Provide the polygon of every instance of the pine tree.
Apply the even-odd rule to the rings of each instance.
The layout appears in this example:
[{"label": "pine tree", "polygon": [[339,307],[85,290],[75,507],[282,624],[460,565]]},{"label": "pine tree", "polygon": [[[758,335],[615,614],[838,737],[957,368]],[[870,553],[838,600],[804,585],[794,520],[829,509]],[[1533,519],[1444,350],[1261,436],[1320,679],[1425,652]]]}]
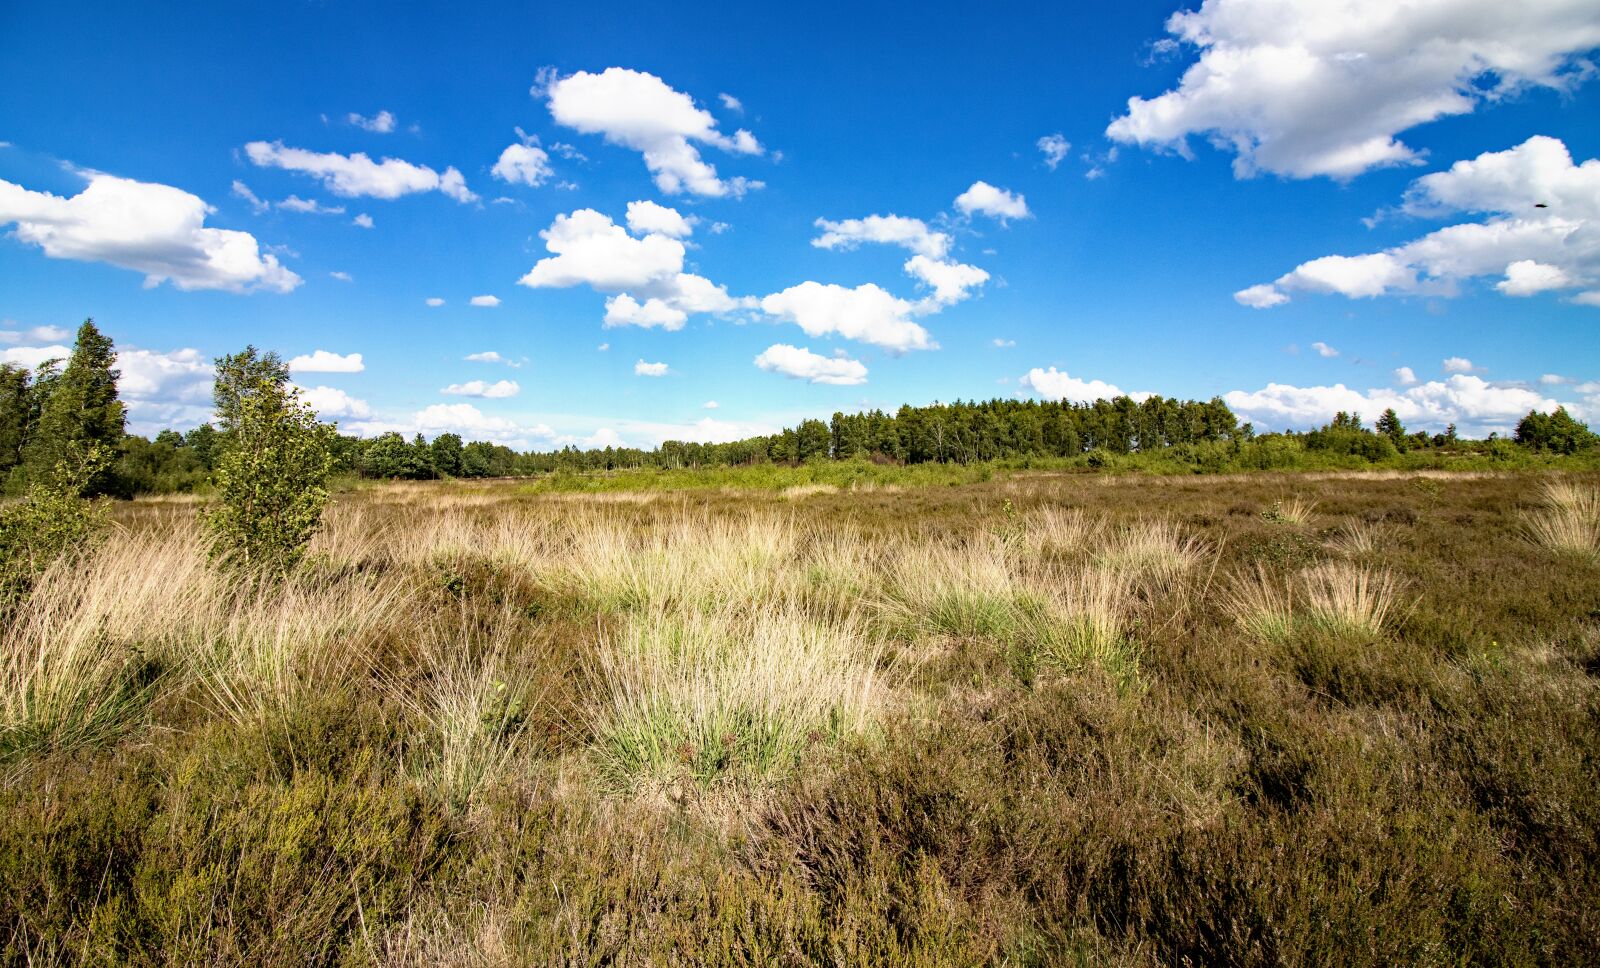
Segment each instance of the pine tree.
[{"label": "pine tree", "polygon": [[[80,327],[72,355],[58,377],[34,384],[40,397],[37,423],[29,434],[24,453],[25,472],[31,481],[53,481],[61,467],[81,462],[85,454],[96,448],[114,454],[124,435],[126,409],[118,398],[117,381],[121,373],[114,368],[115,356],[113,341],[98,330],[91,318]],[[84,495],[104,494],[115,487],[111,468],[102,468],[86,481]]]}]

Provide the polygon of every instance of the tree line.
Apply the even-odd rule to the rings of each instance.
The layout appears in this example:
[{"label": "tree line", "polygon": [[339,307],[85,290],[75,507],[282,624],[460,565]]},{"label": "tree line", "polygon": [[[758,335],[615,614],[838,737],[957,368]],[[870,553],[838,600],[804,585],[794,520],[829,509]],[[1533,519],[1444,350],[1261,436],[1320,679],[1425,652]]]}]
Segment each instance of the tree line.
[{"label": "tree line", "polygon": [[[996,399],[834,414],[830,421],[811,419],[777,433],[715,444],[667,440],[656,448],[564,448],[527,452],[450,433],[408,438],[394,431],[366,439],[337,433],[331,425],[324,439],[331,473],[377,479],[477,478],[537,475],[550,472],[649,468],[672,469],[849,460],[912,464],[934,462],[967,463],[1012,459],[1088,457],[1088,462],[1129,454],[1217,455],[1225,450],[1242,466],[1273,466],[1273,455],[1294,448],[1378,462],[1415,449],[1466,447],[1452,425],[1444,434],[1410,433],[1390,408],[1368,428],[1357,413],[1339,413],[1326,425],[1305,433],[1258,434],[1219,398],[1192,402],[1154,395],[1139,401],[1123,396],[1089,403]],[[215,420],[186,431],[164,430],[150,439],[126,433],[126,408],[118,397],[114,344],[89,319],[80,327],[69,359],[46,361],[34,369],[0,364],[0,479],[7,494],[22,494],[31,483],[49,481],[89,452],[106,454],[82,487],[86,496],[192,491],[213,485],[246,388],[266,384],[281,391],[290,386],[288,368],[277,355],[252,348],[216,359]],[[1512,439],[1527,450],[1571,454],[1597,447],[1600,440],[1562,407],[1549,414],[1532,412],[1520,421]]]}]

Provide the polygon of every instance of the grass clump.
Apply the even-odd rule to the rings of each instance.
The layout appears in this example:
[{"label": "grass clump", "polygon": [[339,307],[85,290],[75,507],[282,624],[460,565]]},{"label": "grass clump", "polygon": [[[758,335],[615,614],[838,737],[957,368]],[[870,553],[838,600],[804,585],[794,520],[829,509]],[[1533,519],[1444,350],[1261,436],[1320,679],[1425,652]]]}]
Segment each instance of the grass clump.
[{"label": "grass clump", "polygon": [[1256,640],[1271,644],[1282,643],[1292,636],[1295,625],[1293,584],[1279,579],[1267,568],[1258,564],[1248,574],[1238,577],[1224,594],[1223,607],[1243,631]]},{"label": "grass clump", "polygon": [[1262,519],[1271,524],[1295,526],[1304,526],[1310,522],[1318,503],[1297,496],[1287,500],[1275,500],[1262,514]]},{"label": "grass clump", "polygon": [[1542,506],[1528,516],[1526,524],[1530,537],[1538,544],[1552,551],[1591,558],[1600,555],[1600,487],[1564,480],[1545,483],[1541,493]]},{"label": "grass clump", "polygon": [[756,607],[711,614],[648,613],[634,616],[621,632],[602,641],[598,662],[605,695],[593,726],[596,750],[605,771],[623,784],[693,782],[704,786],[719,780],[757,780],[781,774],[797,765],[810,747],[861,731],[879,711],[883,698],[873,649],[853,622],[817,619],[791,610]]},{"label": "grass clump", "polygon": [[1378,636],[1397,605],[1399,582],[1388,570],[1334,562],[1325,562],[1302,571],[1299,576],[1299,587],[1308,620],[1322,630],[1335,633],[1348,632],[1369,636]]},{"label": "grass clump", "polygon": [[1124,528],[1110,539],[1096,555],[1097,562],[1103,567],[1158,584],[1170,584],[1187,576],[1206,559],[1205,544],[1195,536],[1188,534],[1175,522],[1165,518],[1143,522]]}]

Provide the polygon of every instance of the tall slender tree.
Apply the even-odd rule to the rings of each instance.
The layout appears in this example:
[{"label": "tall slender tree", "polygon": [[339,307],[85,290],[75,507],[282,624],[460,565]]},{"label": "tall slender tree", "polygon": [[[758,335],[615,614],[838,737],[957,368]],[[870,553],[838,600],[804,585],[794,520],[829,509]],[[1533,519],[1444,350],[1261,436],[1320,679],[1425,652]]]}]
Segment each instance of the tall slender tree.
[{"label": "tall slender tree", "polygon": [[[90,318],[80,326],[72,354],[61,374],[45,383],[36,380],[35,387],[41,397],[36,426],[30,431],[24,450],[25,469],[30,481],[51,481],[61,467],[83,461],[86,454],[97,447],[108,454],[114,453],[125,433],[126,409],[118,398],[117,381],[121,373],[114,367],[116,356],[113,341],[99,331]],[[104,494],[114,488],[114,472],[108,466],[95,472],[83,486],[85,495]]]}]

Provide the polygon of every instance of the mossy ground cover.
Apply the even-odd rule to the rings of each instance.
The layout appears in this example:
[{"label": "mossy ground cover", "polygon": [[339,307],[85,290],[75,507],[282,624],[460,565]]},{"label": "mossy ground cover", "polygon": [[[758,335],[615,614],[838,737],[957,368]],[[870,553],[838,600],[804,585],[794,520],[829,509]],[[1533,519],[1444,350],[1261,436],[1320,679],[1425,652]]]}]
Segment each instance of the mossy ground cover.
[{"label": "mossy ground cover", "polygon": [[[139,502],[117,506],[118,529],[84,558],[43,574],[1,634],[0,937],[4,963],[139,965],[518,965],[1578,964],[1592,961],[1600,923],[1600,560],[1586,549],[1594,476],[1385,474],[1132,477],[1020,472],[926,486],[868,481],[532,494],[522,483],[372,487],[338,497],[298,576],[274,585],[240,589],[206,563],[191,502]],[[87,732],[57,713],[68,700],[113,710]]]}]

